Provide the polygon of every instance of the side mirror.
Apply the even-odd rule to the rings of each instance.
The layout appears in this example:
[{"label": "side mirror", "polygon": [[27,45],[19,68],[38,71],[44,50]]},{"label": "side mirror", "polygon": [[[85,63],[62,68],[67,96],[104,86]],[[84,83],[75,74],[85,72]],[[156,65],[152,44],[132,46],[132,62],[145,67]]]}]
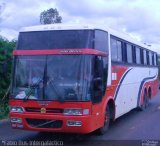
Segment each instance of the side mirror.
[{"label": "side mirror", "polygon": [[103,82],[101,77],[98,77],[93,79],[94,84],[94,88],[97,90],[102,90]]},{"label": "side mirror", "polygon": [[95,83],[96,82],[102,82],[102,78],[100,77],[95,78],[93,79]]}]

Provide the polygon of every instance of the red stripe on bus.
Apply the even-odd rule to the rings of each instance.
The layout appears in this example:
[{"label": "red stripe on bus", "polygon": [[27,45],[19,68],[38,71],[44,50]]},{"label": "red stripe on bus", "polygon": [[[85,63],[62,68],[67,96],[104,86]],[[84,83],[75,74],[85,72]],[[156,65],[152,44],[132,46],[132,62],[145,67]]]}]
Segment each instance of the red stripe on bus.
[{"label": "red stripe on bus", "polygon": [[55,49],[53,50],[15,50],[13,51],[13,55],[17,56],[18,55],[49,55],[60,54],[64,55],[69,54],[67,55],[78,54],[84,54],[88,55],[86,54],[94,55],[107,56],[107,53],[104,53],[104,52],[92,49]]}]

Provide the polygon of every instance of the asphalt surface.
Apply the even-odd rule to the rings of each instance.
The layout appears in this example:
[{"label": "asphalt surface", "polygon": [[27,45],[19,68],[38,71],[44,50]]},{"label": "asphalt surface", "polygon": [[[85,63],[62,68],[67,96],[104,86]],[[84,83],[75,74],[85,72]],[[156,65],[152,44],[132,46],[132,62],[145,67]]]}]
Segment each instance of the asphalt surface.
[{"label": "asphalt surface", "polygon": [[77,145],[75,146],[81,145],[85,146],[86,145],[97,145],[101,146],[105,145],[110,146],[119,146],[123,145],[134,146],[160,146],[160,93],[159,91],[158,95],[151,100],[148,108],[144,111],[140,111],[136,109],[133,110],[119,118],[112,124],[111,123],[109,131],[105,134],[106,135],[100,136],[95,133],[84,135],[66,134],[44,133],[29,131],[20,130],[14,129],[11,128],[9,120],[0,121],[0,145],[25,145],[23,146],[32,145],[36,146],[55,145]]}]

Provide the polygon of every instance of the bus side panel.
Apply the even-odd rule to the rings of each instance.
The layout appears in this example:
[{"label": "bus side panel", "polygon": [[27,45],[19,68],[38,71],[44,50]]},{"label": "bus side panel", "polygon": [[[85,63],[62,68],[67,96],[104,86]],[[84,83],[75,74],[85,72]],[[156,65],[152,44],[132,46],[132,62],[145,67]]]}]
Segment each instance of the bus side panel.
[{"label": "bus side panel", "polygon": [[112,95],[115,102],[115,113],[116,111],[115,115],[117,115],[117,112],[121,114],[125,113],[124,112],[124,109],[122,108],[118,108],[120,104],[121,105],[125,104],[124,103],[123,99],[124,97],[124,95],[120,95],[119,99],[120,99],[119,105],[116,103],[116,99],[120,90],[121,85],[123,80],[124,80],[126,75],[128,71],[128,67],[127,66],[113,65],[112,68],[112,86],[114,90],[113,95]]},{"label": "bus side panel", "polygon": [[[148,83],[147,88],[150,86],[153,91],[152,96],[156,94],[157,93],[157,89],[155,86],[157,86],[157,79],[158,72],[157,68],[137,67],[128,67],[122,76],[121,77],[119,72],[123,72],[121,71],[125,68],[122,66],[117,66],[119,65],[111,67],[114,68],[111,70],[116,70],[117,68],[117,76],[120,76],[120,79],[121,80],[115,78],[114,72],[112,72],[113,77],[112,80],[112,86],[114,86],[117,88],[115,93],[114,96],[115,103],[116,107],[116,114],[115,116],[116,118],[128,112],[139,105],[139,102],[142,97],[143,93],[143,89],[146,83]],[[115,80],[117,80],[117,84],[118,83],[116,87],[114,83],[116,82]],[[156,85],[153,86],[153,84],[156,84]]]}]

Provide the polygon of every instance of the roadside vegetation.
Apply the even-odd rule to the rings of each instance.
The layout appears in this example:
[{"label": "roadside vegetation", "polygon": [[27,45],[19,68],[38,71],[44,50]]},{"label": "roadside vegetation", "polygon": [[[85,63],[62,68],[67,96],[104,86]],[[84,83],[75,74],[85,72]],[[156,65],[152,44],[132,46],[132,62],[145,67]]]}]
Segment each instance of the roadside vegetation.
[{"label": "roadside vegetation", "polygon": [[13,41],[8,41],[8,40],[0,36],[0,120],[8,117],[8,113],[9,109],[8,105],[9,93],[10,84],[11,76],[12,59],[12,52],[16,45],[16,41],[12,40]]}]

